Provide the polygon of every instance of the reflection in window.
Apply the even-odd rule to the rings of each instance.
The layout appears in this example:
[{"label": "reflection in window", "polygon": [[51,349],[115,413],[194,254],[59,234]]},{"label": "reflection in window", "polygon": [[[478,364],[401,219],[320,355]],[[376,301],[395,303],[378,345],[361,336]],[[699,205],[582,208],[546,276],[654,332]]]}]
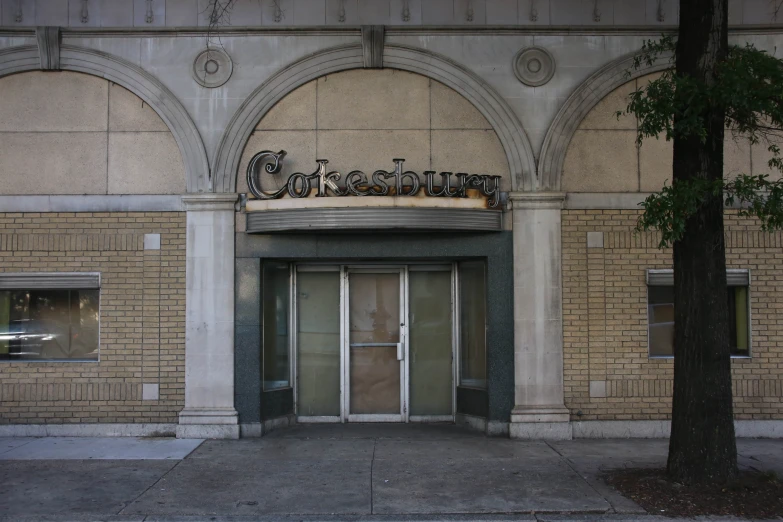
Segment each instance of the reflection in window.
[{"label": "reflection in window", "polygon": [[290,383],[289,338],[289,306],[290,278],[289,267],[288,263],[270,262],[264,262],[262,270],[263,274],[262,283],[263,359],[263,390],[270,390],[288,387]]},{"label": "reflection in window", "polygon": [[460,333],[460,384],[467,387],[486,388],[486,287],[485,264],[480,261],[458,262],[459,277]]},{"label": "reflection in window", "polygon": [[99,336],[99,289],[50,290],[36,289],[34,290],[0,290],[0,360],[98,360]]},{"label": "reflection in window", "polygon": [[[649,352],[651,357],[674,356],[674,286],[648,286],[648,295]],[[731,356],[749,356],[748,286],[728,286],[727,291],[731,347]]]},{"label": "reflection in window", "polygon": [[340,416],[340,271],[329,272],[300,272],[297,276],[297,312],[298,372],[297,413],[303,416]]}]

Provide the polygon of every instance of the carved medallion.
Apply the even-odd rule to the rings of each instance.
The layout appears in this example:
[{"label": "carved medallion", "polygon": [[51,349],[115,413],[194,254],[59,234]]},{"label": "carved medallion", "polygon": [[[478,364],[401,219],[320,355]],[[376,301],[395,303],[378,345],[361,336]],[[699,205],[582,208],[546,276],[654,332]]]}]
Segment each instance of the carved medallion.
[{"label": "carved medallion", "polygon": [[232,60],[228,54],[221,49],[210,48],[203,51],[196,57],[193,66],[193,76],[197,83],[207,88],[215,88],[221,86],[227,82],[232,74],[233,68]]},{"label": "carved medallion", "polygon": [[536,87],[546,84],[552,77],[555,71],[555,63],[551,54],[543,48],[535,47],[531,47],[520,50],[515,57],[513,61],[513,69],[515,74],[519,81],[529,86]]}]

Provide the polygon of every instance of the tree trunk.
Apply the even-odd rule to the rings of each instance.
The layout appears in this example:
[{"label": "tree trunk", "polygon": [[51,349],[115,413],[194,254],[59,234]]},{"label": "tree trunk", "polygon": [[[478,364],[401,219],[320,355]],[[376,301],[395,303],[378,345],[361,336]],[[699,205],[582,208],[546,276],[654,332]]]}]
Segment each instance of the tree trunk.
[{"label": "tree trunk", "polygon": [[[722,196],[713,196],[687,221],[684,236],[674,243],[674,300],[675,310],[674,387],[671,434],[667,470],[671,478],[685,483],[704,482],[725,482],[737,475],[737,458],[732,406],[731,371]],[[680,28],[676,51],[676,71],[679,76],[690,76],[708,85],[715,82],[716,67],[727,55],[727,0],[680,0]],[[721,180],[723,173],[724,108],[711,106],[702,116],[707,133],[706,141],[695,137],[674,137],[673,183],[697,178]]]}]

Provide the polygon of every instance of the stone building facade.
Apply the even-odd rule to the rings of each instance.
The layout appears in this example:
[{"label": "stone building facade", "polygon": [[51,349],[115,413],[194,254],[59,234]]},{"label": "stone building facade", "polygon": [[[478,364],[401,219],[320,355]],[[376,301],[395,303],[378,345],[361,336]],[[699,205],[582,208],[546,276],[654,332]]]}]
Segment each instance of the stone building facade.
[{"label": "stone building facade", "polygon": [[[663,62],[632,70],[632,58],[645,40],[677,28],[676,0],[237,0],[229,17],[210,27],[205,0],[8,0],[0,9],[0,434],[252,436],[295,422],[458,422],[497,436],[552,438],[667,435],[672,383],[671,251],[658,249],[656,234],[633,232],[641,201],[671,178],[671,144],[662,139],[636,144],[636,121],[615,116],[633,92],[669,65]],[[783,334],[777,317],[783,304],[783,236],[726,210],[736,423],[739,435],[779,436],[783,425]],[[730,2],[730,39],[778,53],[782,28],[768,2],[734,0]],[[729,136],[726,148],[726,174],[767,172],[765,148]]]}]

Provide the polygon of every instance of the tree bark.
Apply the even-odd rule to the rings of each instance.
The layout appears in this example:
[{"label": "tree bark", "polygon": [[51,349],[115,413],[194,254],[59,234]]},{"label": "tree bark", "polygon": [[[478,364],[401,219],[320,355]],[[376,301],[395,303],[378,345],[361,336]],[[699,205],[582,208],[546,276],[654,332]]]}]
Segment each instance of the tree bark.
[{"label": "tree bark", "polygon": [[[730,347],[722,196],[710,196],[698,212],[688,219],[683,237],[674,243],[674,299],[675,311],[674,388],[671,435],[667,468],[670,478],[684,483],[707,482],[726,482],[737,475],[737,460],[732,403]],[[716,81],[716,68],[728,53],[727,0],[680,0],[680,28],[676,51],[676,73],[681,76],[689,76],[709,86]],[[674,137],[673,183],[695,179],[720,180],[723,176],[724,107],[710,107],[702,115],[707,135],[704,141],[696,137]]]}]

